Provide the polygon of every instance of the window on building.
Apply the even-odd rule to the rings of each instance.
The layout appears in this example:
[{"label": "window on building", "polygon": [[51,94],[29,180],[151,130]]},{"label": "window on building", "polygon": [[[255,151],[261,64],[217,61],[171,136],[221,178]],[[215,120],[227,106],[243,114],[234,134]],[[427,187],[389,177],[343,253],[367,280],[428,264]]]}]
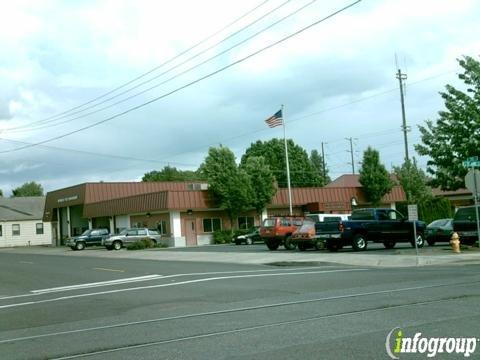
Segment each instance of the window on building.
[{"label": "window on building", "polygon": [[238,228],[241,229],[249,229],[253,227],[254,227],[254,217],[244,216],[246,217],[239,217],[237,218],[238,224]]},{"label": "window on building", "polygon": [[20,234],[20,224],[12,224],[12,235],[15,236],[19,236]]},{"label": "window on building", "polygon": [[2,237],[2,225],[0,225],[0,237]]},{"label": "window on building", "polygon": [[203,219],[203,229],[205,233],[211,233],[218,230],[221,230],[221,219],[219,218],[205,218],[207,219]]},{"label": "window on building", "polygon": [[157,228],[160,234],[164,235],[167,234],[167,222],[164,220],[162,220],[157,223]]},{"label": "window on building", "polygon": [[36,223],[36,233],[37,235],[41,235],[44,234],[44,228],[43,223]]}]

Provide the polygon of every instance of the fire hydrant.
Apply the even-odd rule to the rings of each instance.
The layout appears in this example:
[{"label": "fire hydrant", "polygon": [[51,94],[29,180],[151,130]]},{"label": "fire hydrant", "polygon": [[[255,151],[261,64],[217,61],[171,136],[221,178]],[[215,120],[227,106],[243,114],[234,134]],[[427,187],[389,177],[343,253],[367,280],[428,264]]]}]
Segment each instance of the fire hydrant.
[{"label": "fire hydrant", "polygon": [[454,253],[460,253],[460,242],[458,234],[455,232],[454,232],[451,237],[450,244]]}]

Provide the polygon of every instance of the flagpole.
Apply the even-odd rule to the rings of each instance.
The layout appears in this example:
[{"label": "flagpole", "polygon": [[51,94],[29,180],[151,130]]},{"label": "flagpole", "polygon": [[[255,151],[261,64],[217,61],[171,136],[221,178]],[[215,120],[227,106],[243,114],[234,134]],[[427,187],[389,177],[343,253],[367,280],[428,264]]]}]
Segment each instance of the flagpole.
[{"label": "flagpole", "polygon": [[288,154],[288,150],[286,134],[286,129],[285,122],[286,124],[284,110],[284,106],[282,103],[281,107],[282,113],[282,117],[283,121],[282,121],[284,133],[284,137],[285,153],[286,160],[287,180],[288,190],[289,210],[289,214],[293,216],[292,203],[291,187],[290,176],[289,161]]}]

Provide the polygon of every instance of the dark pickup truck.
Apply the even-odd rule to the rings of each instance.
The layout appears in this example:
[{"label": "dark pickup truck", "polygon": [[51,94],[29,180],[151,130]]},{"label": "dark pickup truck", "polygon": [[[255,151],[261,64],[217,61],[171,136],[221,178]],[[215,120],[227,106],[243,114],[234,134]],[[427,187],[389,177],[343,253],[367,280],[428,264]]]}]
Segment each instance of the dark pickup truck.
[{"label": "dark pickup truck", "polygon": [[109,235],[109,229],[99,228],[101,229],[91,229],[87,230],[80,235],[67,239],[66,246],[68,246],[73,250],[81,250],[85,249],[85,247],[97,245],[102,245],[102,243]]},{"label": "dark pickup truck", "polygon": [[453,231],[459,235],[461,244],[469,245],[473,245],[478,240],[476,214],[476,210],[475,206],[468,206],[466,207],[462,207],[458,209],[454,216],[452,224],[453,224]]},{"label": "dark pickup truck", "polygon": [[[356,251],[361,251],[366,250],[368,241],[383,243],[386,248],[390,249],[394,247],[396,243],[405,242],[409,242],[415,247],[413,231],[413,223],[409,221],[401,214],[395,210],[387,208],[368,208],[353,210],[350,220],[345,221],[335,224],[325,222],[323,223],[319,222],[315,223],[315,234],[311,229],[308,235],[307,223],[303,232],[301,228],[293,237],[295,242],[301,250],[313,246],[318,249],[324,246],[331,251],[336,251],[346,246],[351,246]],[[417,237],[416,239],[418,247],[422,247],[424,243],[425,222],[420,221],[415,222]]]}]

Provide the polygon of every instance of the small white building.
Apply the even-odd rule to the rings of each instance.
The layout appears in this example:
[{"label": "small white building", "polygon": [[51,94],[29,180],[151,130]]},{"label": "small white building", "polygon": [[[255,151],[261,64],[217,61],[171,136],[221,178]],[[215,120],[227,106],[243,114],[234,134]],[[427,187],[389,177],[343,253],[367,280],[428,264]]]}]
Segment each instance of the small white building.
[{"label": "small white building", "polygon": [[39,245],[52,245],[52,231],[51,222],[43,222],[43,216],[46,197],[22,197],[6,198],[0,197],[0,247],[24,246]]}]

